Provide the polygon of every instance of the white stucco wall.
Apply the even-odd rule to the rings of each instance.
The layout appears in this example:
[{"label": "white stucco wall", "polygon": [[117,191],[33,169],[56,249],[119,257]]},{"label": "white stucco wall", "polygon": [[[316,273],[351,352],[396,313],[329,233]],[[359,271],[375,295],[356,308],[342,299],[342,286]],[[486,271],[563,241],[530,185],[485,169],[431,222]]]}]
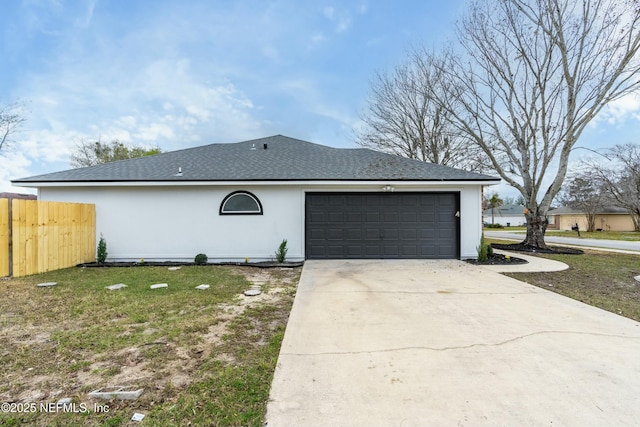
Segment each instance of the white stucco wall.
[{"label": "white stucco wall", "polygon": [[526,218],[522,215],[516,215],[506,216],[495,214],[493,219],[491,215],[492,214],[484,215],[484,221],[491,225],[493,220],[495,224],[499,224],[507,227],[507,223],[514,227],[524,225],[526,224]]},{"label": "white stucco wall", "polygon": [[[303,184],[288,183],[284,185],[272,184],[237,185],[139,186],[131,185],[90,187],[86,186],[68,187],[40,187],[39,200],[90,203],[96,204],[96,227],[97,239],[102,233],[108,244],[109,260],[179,260],[192,261],[197,253],[206,253],[211,261],[242,261],[246,258],[256,261],[273,259],[275,251],[283,238],[288,240],[288,260],[304,260],[304,204],[306,191],[381,191],[381,183],[365,184]],[[475,258],[482,230],[481,187],[477,185],[453,184],[434,185],[392,183],[396,191],[443,191],[460,193],[460,216],[461,258]],[[249,191],[260,199],[264,211],[263,215],[220,216],[219,209],[223,198],[231,192],[240,190]]]}]

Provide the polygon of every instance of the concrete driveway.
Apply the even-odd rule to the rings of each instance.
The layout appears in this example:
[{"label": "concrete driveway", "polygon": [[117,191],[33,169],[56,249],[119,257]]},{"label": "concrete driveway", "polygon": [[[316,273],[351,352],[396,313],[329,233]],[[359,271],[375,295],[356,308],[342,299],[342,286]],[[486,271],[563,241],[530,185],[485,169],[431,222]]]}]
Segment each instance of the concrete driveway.
[{"label": "concrete driveway", "polygon": [[640,425],[640,323],[592,307],[490,271],[458,261],[385,260],[381,261],[306,261],[278,361],[267,411],[267,427],[292,426],[570,426]]}]

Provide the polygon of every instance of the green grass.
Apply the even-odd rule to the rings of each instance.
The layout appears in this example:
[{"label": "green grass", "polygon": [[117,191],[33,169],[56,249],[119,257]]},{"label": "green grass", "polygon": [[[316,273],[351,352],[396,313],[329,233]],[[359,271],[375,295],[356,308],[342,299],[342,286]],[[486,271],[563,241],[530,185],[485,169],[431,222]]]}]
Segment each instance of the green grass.
[{"label": "green grass", "polygon": [[569,269],[561,272],[545,273],[512,273],[507,275],[545,289],[553,291],[569,297],[606,310],[635,320],[640,322],[640,284],[633,277],[640,275],[640,256],[615,253],[590,251],[585,251],[585,255],[537,255],[546,258],[560,261],[569,265]]},{"label": "green grass", "polygon": [[[581,230],[580,233],[581,238],[608,240],[636,241],[640,241],[640,232],[625,232],[603,231],[589,232]],[[577,237],[577,232],[573,231],[547,230],[546,235],[550,236],[573,237]]]},{"label": "green grass", "polygon": [[[48,403],[66,397],[93,405],[87,397],[89,391],[106,386],[120,385],[146,389],[137,401],[109,401],[110,412],[101,414],[40,413],[0,414],[0,425],[127,425],[134,412],[146,413],[143,425],[262,425],[271,380],[300,270],[272,271],[263,289],[264,302],[247,303],[241,293],[252,285],[242,273],[253,270],[234,267],[192,266],[171,272],[166,268],[145,266],[133,268],[74,268],[0,282],[0,401]],[[128,288],[110,292],[105,286],[124,282]],[[57,281],[58,287],[36,288],[35,283]],[[169,283],[168,289],[151,290],[149,286],[155,283]],[[201,284],[210,284],[210,289],[202,291],[193,288]]]}]

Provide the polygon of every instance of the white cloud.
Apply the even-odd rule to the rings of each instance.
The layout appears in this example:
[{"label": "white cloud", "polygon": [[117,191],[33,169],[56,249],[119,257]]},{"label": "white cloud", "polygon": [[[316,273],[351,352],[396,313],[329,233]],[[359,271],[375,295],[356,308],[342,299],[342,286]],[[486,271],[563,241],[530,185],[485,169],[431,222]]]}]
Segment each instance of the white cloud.
[{"label": "white cloud", "polygon": [[332,20],[334,19],[335,9],[332,7],[325,7],[323,10],[323,14],[327,19]]},{"label": "white cloud", "polygon": [[611,102],[603,111],[603,118],[606,119],[607,123],[611,125],[616,125],[620,124],[630,117],[640,121],[640,94],[636,93],[633,93]]},{"label": "white cloud", "polygon": [[324,17],[334,24],[334,30],[337,34],[345,31],[349,29],[351,25],[351,19],[350,14],[346,11],[336,11],[336,9],[332,7],[325,7],[323,10]]},{"label": "white cloud", "polygon": [[34,190],[31,190],[12,186],[10,182],[11,179],[16,179],[25,177],[30,175],[29,168],[31,161],[22,153],[18,151],[4,151],[0,155],[0,192],[34,193]]},{"label": "white cloud", "polygon": [[145,126],[138,127],[136,131],[133,135],[134,140],[138,141],[152,142],[162,140],[173,139],[175,135],[173,128],[169,125],[165,123],[152,123],[152,124]]}]

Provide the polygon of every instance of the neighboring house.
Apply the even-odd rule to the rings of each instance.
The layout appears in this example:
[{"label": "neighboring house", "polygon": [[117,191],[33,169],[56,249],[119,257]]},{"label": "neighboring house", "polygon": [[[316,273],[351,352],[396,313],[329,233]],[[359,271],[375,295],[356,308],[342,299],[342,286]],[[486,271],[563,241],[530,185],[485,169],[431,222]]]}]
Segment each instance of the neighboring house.
[{"label": "neighboring house", "polygon": [[[595,223],[596,230],[613,231],[635,231],[632,217],[628,210],[614,207],[609,207],[603,209],[596,214]],[[562,208],[553,209],[548,212],[549,222],[548,229],[570,230],[574,225],[578,224],[580,230],[587,230],[587,219],[586,214],[578,210],[567,207],[560,207]]]},{"label": "neighboring house", "polygon": [[197,253],[206,253],[211,261],[270,260],[282,239],[287,239],[289,260],[335,258],[476,258],[482,227],[481,207],[483,186],[499,183],[499,178],[409,159],[361,148],[351,149],[332,148],[279,135],[255,140],[229,144],[215,144],[15,180],[13,185],[37,188],[39,200],[90,203],[96,204],[96,234],[105,236],[110,260],[192,260]]},{"label": "neighboring house", "polygon": [[503,226],[519,226],[526,225],[526,219],[524,215],[524,207],[520,205],[505,205],[491,209],[485,209],[483,213],[485,224],[499,224]]}]

